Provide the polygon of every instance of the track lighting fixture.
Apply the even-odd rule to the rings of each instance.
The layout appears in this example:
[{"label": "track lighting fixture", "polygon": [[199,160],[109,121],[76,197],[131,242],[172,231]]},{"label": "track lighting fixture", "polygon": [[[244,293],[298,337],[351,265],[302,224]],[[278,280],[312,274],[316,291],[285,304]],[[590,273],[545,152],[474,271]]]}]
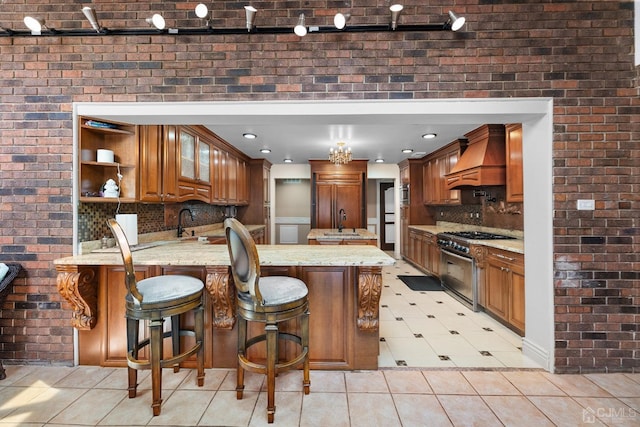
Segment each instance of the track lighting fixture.
[{"label": "track lighting fixture", "polygon": [[102,28],[98,22],[97,16],[95,11],[92,7],[86,6],[82,8],[82,11],[94,30],[96,30],[96,32],[100,32]]},{"label": "track lighting fixture", "polygon": [[334,25],[337,29],[341,30],[345,28],[346,24],[349,20],[351,16],[352,15],[348,14],[337,13],[334,17]]},{"label": "track lighting fixture", "polygon": [[248,32],[251,32],[254,28],[254,22],[257,9],[252,6],[248,5],[246,6],[244,6],[244,7],[246,14],[246,25]]},{"label": "track lighting fixture", "polygon": [[165,21],[161,14],[156,13],[151,17],[146,19],[146,21],[150,26],[154,26],[156,29],[160,30],[164,30],[165,26]]},{"label": "track lighting fixture", "polygon": [[[258,9],[250,5],[243,6],[245,11],[246,23],[245,27],[231,28],[214,28],[210,26],[212,13],[204,3],[200,3],[195,8],[195,13],[198,18],[206,20],[206,28],[171,28],[167,30],[165,20],[161,14],[157,13],[145,20],[152,28],[105,28],[100,25],[95,9],[89,6],[83,7],[82,11],[92,28],[76,28],[61,30],[46,27],[44,19],[27,16],[23,20],[29,30],[15,30],[0,26],[0,37],[22,37],[36,35],[61,37],[74,36],[125,36],[166,34],[173,35],[201,35],[213,36],[220,35],[263,34],[290,34],[292,27],[255,27],[255,20]],[[449,11],[446,21],[442,23],[420,24],[399,24],[400,15],[403,10],[403,5],[399,4],[390,5],[391,20],[389,24],[346,25],[351,17],[351,13],[335,13],[333,25],[317,26],[307,26],[304,13],[300,13],[293,32],[301,38],[309,33],[332,33],[343,32],[354,33],[387,32],[391,31],[408,32],[459,31],[465,24],[465,19]]]},{"label": "track lighting fixture", "polygon": [[307,33],[307,28],[305,25],[305,17],[303,12],[299,16],[298,22],[296,26],[294,28],[294,33],[299,36],[302,37],[306,35]]},{"label": "track lighting fixture", "polygon": [[390,5],[391,17],[391,29],[396,31],[397,27],[397,22],[400,14],[403,9],[403,5],[399,4],[395,4],[391,6]]},{"label": "track lighting fixture", "polygon": [[448,25],[449,25],[452,31],[457,31],[464,26],[466,19],[463,17],[456,16],[452,11],[449,11],[448,14],[450,18],[449,22],[448,20]]},{"label": "track lighting fixture", "polygon": [[27,15],[24,19],[24,23],[31,32],[32,35],[40,35],[43,27],[46,29],[45,22],[43,18],[35,18]]}]

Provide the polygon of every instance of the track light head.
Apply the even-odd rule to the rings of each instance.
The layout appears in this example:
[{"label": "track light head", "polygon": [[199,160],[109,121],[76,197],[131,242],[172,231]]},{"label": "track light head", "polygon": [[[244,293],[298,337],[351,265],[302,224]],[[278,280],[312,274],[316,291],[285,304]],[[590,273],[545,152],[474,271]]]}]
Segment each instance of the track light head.
[{"label": "track light head", "polygon": [[246,14],[246,25],[248,32],[251,32],[255,26],[254,24],[256,12],[257,12],[257,9],[252,6],[248,5],[244,6]]},{"label": "track light head", "polygon": [[206,5],[202,3],[199,3],[195,8],[195,13],[197,17],[203,19],[207,17],[208,15],[208,9]]},{"label": "track light head", "polygon": [[403,5],[399,4],[394,4],[390,6],[391,16],[391,29],[396,31],[397,27],[397,22],[400,14],[403,9]]},{"label": "track light head", "polygon": [[303,12],[299,16],[298,23],[294,28],[294,33],[299,36],[302,37],[306,35],[307,33],[307,28],[305,24],[305,17]]},{"label": "track light head", "polygon": [[45,25],[45,20],[42,18],[35,18],[30,16],[26,16],[23,21],[32,34],[37,35],[41,34],[42,28],[47,28]]},{"label": "track light head", "polygon": [[334,26],[338,29],[343,30],[346,26],[346,24],[349,20],[351,16],[352,15],[348,14],[337,13],[334,17]]},{"label": "track light head", "polygon": [[452,31],[457,31],[463,27],[466,21],[465,17],[460,17],[456,15],[451,11],[448,12],[449,18],[450,18],[448,23],[450,26]]},{"label": "track light head", "polygon": [[165,21],[162,15],[156,13],[151,17],[146,19],[146,21],[150,26],[154,26],[155,28],[159,30],[163,30],[165,27]]},{"label": "track light head", "polygon": [[98,21],[97,16],[95,11],[92,7],[86,6],[82,8],[82,11],[85,16],[90,23],[92,27],[96,32],[100,32],[102,28],[101,27]]}]

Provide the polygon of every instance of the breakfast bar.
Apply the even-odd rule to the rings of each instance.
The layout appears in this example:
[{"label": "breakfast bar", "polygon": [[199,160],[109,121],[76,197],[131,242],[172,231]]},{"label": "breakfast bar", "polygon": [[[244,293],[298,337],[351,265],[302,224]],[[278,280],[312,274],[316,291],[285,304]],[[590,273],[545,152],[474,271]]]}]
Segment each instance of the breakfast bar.
[{"label": "breakfast bar", "polygon": [[[297,277],[305,282],[309,290],[310,308],[310,352],[312,369],[340,369],[344,370],[377,369],[379,341],[379,304],[382,287],[382,267],[394,264],[395,260],[374,246],[257,245],[262,275],[277,275]],[[72,256],[55,260],[58,292],[69,302],[71,323],[78,331],[78,360],[81,365],[126,366],[126,339],[124,309],[124,272],[120,255],[118,251],[105,251]],[[147,244],[144,249],[132,252],[138,280],[158,275],[185,274],[200,278],[205,284],[207,291],[205,295],[205,366],[211,368],[235,368],[237,339],[235,312],[235,289],[231,278],[227,246],[200,240],[166,241]],[[188,323],[193,320],[185,317],[184,322]],[[286,326],[294,329],[298,326],[293,324]]]}]

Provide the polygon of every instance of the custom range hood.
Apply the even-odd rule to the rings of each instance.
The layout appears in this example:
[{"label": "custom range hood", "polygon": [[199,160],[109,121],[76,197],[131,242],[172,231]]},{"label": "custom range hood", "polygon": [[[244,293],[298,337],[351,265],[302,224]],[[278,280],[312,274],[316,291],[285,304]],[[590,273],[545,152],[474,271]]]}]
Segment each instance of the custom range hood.
[{"label": "custom range hood", "polygon": [[505,126],[500,124],[486,124],[464,135],[468,138],[468,144],[466,149],[461,155],[457,163],[445,177],[447,184],[447,189],[453,189],[463,187],[468,187],[506,185]]}]

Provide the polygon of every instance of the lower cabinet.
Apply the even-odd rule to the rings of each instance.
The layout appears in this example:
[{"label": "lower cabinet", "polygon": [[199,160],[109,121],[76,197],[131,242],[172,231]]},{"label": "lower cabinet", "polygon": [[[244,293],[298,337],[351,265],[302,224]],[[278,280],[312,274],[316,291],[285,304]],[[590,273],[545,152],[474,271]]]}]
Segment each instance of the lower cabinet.
[{"label": "lower cabinet", "polygon": [[494,315],[520,334],[524,336],[525,328],[525,297],[524,258],[522,254],[487,247],[484,266],[484,309]]},{"label": "lower cabinet", "polygon": [[412,228],[408,232],[408,249],[405,258],[417,267],[429,274],[439,276],[440,264],[440,248],[437,243],[437,235],[425,231]]},{"label": "lower cabinet", "polygon": [[368,245],[377,246],[377,240],[375,239],[323,239],[317,240],[319,239],[308,239],[308,244],[311,245]]}]

